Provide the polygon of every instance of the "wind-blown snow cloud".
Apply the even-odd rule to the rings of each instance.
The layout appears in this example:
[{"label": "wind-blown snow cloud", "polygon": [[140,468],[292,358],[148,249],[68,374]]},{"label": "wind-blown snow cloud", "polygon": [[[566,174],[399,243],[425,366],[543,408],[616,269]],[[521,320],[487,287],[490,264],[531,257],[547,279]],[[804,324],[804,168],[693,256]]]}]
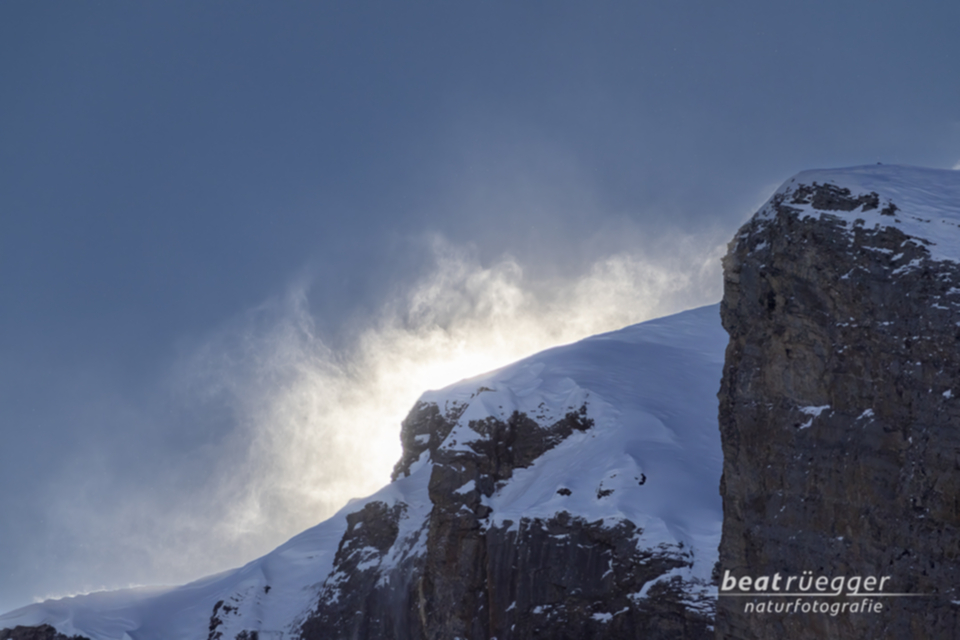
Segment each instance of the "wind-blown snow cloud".
[{"label": "wind-blown snow cloud", "polygon": [[[60,498],[58,516],[76,544],[86,545],[93,556],[144,570],[129,572],[178,582],[228,568],[262,553],[332,514],[351,498],[369,494],[384,484],[399,454],[399,425],[421,392],[490,370],[542,349],[720,298],[719,257],[723,246],[712,237],[675,237],[669,258],[619,253],[594,260],[573,276],[534,277],[520,260],[507,255],[488,265],[481,264],[474,251],[435,236],[426,240],[434,264],[422,277],[400,291],[336,350],[319,335],[309,308],[309,284],[300,283],[222,328],[177,365],[172,376],[173,398],[202,432],[205,420],[226,426],[214,435],[199,438],[192,452],[168,462],[151,487],[116,487],[104,476],[94,491],[82,481]],[[91,509],[87,496],[106,491],[114,498]]]}]

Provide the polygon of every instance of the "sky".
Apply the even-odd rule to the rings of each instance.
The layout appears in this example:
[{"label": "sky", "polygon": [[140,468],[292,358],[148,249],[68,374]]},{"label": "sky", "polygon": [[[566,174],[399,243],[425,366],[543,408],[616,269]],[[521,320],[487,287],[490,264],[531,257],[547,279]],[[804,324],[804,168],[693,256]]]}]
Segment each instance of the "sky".
[{"label": "sky", "polygon": [[960,169],[960,4],[945,2],[850,1],[444,2],[52,1],[0,2],[0,555],[0,612],[50,597],[143,584],[175,584],[244,564],[383,484],[399,454],[399,424],[420,394],[552,346],[720,299],[724,245],[779,184],[800,170],[877,163]]}]

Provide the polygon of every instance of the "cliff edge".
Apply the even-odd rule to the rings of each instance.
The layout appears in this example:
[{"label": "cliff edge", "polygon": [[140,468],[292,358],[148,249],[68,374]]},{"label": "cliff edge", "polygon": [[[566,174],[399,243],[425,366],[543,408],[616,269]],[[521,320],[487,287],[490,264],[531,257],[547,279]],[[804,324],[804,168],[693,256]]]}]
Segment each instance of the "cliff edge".
[{"label": "cliff edge", "polygon": [[960,172],[884,166],[805,172],[790,179],[736,235],[724,260],[723,326],[730,335],[719,396],[724,469],[721,485],[724,513],[720,558],[722,577],[717,624],[717,638],[960,638],[960,311]]}]

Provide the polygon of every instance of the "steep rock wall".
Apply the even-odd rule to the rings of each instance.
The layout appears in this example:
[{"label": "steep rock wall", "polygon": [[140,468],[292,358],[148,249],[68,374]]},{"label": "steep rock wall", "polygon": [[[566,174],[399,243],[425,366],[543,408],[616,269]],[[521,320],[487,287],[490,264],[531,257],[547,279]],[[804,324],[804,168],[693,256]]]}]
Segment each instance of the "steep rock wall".
[{"label": "steep rock wall", "polygon": [[[949,235],[956,235],[957,218],[918,215],[916,191],[853,190],[803,173],[785,186],[735,237],[724,260],[724,295],[720,317],[730,336],[719,397],[724,466],[721,490],[725,508],[719,566],[734,576],[793,575],[890,576],[886,590],[914,595],[880,598],[882,612],[864,614],[764,614],[744,612],[746,602],[762,598],[719,597],[717,638],[960,638],[960,379],[960,267],[942,256]],[[898,176],[879,167],[873,180],[879,185]]]},{"label": "steep rock wall", "polygon": [[78,635],[69,637],[56,631],[55,627],[48,625],[35,626],[37,627],[18,626],[11,629],[6,629],[0,630],[0,639],[5,640],[88,640]]},{"label": "steep rock wall", "polygon": [[[353,516],[317,607],[300,628],[303,640],[342,638],[448,639],[525,638],[709,638],[714,601],[701,593],[705,585],[689,585],[680,580],[655,582],[673,569],[689,567],[693,561],[681,546],[643,549],[637,543],[642,530],[627,520],[590,522],[562,511],[551,518],[527,518],[493,527],[487,520],[492,509],[484,502],[520,468],[524,468],[575,432],[584,432],[594,427],[585,404],[552,423],[544,425],[517,411],[504,421],[492,417],[470,422],[470,430],[481,437],[458,447],[455,433],[444,448],[439,445],[450,435],[463,408],[455,406],[444,414],[434,403],[420,403],[404,422],[401,438],[406,452],[395,470],[394,479],[409,473],[414,462],[429,455],[432,465],[428,489],[432,510],[415,536],[423,551],[405,556],[405,562],[382,571],[377,563],[397,541],[397,515],[376,504],[364,508],[371,513]],[[652,586],[641,600],[635,597],[649,582]]]}]

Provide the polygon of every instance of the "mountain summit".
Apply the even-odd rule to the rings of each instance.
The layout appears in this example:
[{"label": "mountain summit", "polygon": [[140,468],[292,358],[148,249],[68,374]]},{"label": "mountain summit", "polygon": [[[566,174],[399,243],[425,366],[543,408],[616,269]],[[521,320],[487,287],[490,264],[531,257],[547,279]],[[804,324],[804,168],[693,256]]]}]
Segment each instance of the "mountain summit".
[{"label": "mountain summit", "polygon": [[715,304],[548,350],[501,369],[422,396],[402,425],[403,453],[390,484],[242,568],[176,588],[96,593],[29,606],[0,617],[0,627],[17,630],[1,637],[51,639],[75,635],[94,640],[244,640],[274,638],[606,638],[635,637],[639,628],[650,638],[710,637],[716,590],[711,584],[721,529],[721,503],[717,490],[722,465],[716,395],[726,341]]},{"label": "mountain summit", "polygon": [[960,172],[884,166],[804,172],[787,181],[736,235],[724,260],[724,301],[545,351],[501,369],[422,396],[401,426],[402,454],[389,485],[244,567],[177,588],[107,592],[32,605],[0,617],[0,640],[62,640],[73,635],[92,640],[197,640],[334,639],[689,638],[960,637],[960,472]]},{"label": "mountain summit", "polygon": [[[737,576],[813,576],[825,584],[849,578],[874,586],[853,597],[814,589],[797,601],[807,612],[789,616],[782,596],[769,614],[748,610],[745,597],[721,597],[717,620],[718,638],[960,638],[960,507],[960,172],[891,166],[868,166],[837,170],[803,172],[787,182],[737,234],[724,261],[725,292],[720,314],[730,337],[720,395],[720,423],[724,455],[722,568]],[[868,596],[873,607],[869,613],[841,613]],[[886,578],[886,593],[877,596],[877,584]],[[819,595],[821,610],[810,612]]]}]

